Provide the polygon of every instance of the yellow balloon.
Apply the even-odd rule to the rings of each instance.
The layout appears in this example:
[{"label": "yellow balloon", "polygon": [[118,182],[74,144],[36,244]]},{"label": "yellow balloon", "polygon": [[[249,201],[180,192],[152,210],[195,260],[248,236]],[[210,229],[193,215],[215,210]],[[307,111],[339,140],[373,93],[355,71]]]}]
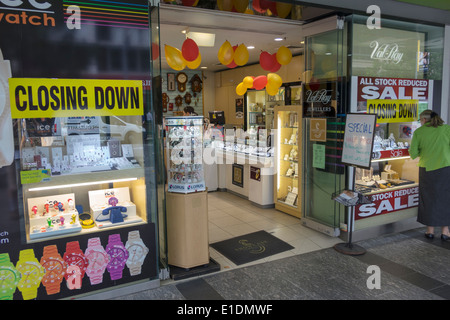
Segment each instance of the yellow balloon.
[{"label": "yellow balloon", "polygon": [[286,65],[290,62],[292,58],[292,54],[290,50],[286,47],[285,46],[281,46],[278,50],[276,56],[278,62],[282,65]]},{"label": "yellow balloon", "polygon": [[220,62],[224,65],[229,65],[233,60],[234,56],[234,52],[233,48],[228,40],[226,40],[222,45],[219,50],[218,53],[218,58]]},{"label": "yellow balloon", "polygon": [[165,54],[167,62],[172,69],[179,71],[184,69],[186,65],[184,59],[180,50],[174,47],[167,45],[165,45]]},{"label": "yellow balloon", "polygon": [[237,85],[236,90],[237,95],[240,95],[241,96],[245,94],[247,90],[247,89],[244,84],[243,82],[242,82]]},{"label": "yellow balloon", "polygon": [[233,7],[233,1],[231,0],[217,0],[217,5],[219,9],[219,10],[224,11],[231,11]]},{"label": "yellow balloon", "polygon": [[186,66],[191,69],[195,69],[199,67],[201,63],[201,55],[199,51],[198,57],[193,61],[186,61],[185,59]]},{"label": "yellow balloon", "polygon": [[270,73],[267,75],[268,85],[270,86],[278,88],[282,85],[282,80],[280,76],[278,74],[274,73]]},{"label": "yellow balloon", "polygon": [[268,84],[267,86],[266,84],[266,91],[269,95],[273,96],[277,94],[278,94],[279,87],[272,86]]},{"label": "yellow balloon", "polygon": [[280,2],[276,2],[276,6],[278,17],[282,18],[286,18],[289,14],[292,8],[292,4],[284,3]]},{"label": "yellow balloon", "polygon": [[249,2],[249,0],[233,0],[232,2],[235,9],[240,13],[244,13],[246,10],[248,6]]},{"label": "yellow balloon", "polygon": [[240,44],[234,53],[234,61],[237,65],[241,66],[245,65],[248,61],[249,57],[248,49],[247,48],[244,44]]},{"label": "yellow balloon", "polygon": [[253,78],[251,76],[247,76],[243,79],[243,83],[246,88],[252,88],[253,86]]}]

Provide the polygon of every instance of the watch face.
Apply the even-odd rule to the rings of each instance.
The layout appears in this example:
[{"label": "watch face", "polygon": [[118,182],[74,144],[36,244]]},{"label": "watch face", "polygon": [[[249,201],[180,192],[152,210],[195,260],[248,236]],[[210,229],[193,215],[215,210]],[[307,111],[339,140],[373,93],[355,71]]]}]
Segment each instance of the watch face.
[{"label": "watch face", "polygon": [[145,247],[139,244],[133,244],[128,248],[129,254],[129,262],[135,262],[139,260],[143,255],[147,253]]},{"label": "watch face", "polygon": [[17,266],[17,270],[21,273],[21,278],[18,285],[21,288],[30,288],[39,285],[42,278],[44,274],[44,270],[42,266],[39,264],[31,262],[26,262],[28,263],[24,263]]},{"label": "watch face", "polygon": [[89,269],[94,272],[103,270],[106,266],[109,260],[109,258],[105,253],[93,250],[93,251],[88,252],[87,251],[86,256],[89,260]]},{"label": "watch face", "polygon": [[61,261],[62,260],[56,259],[51,258],[49,259],[45,259],[43,265],[46,271],[44,278],[44,281],[48,281],[53,282],[59,279],[65,274],[64,265]]},{"label": "watch face", "polygon": [[79,267],[82,272],[83,272],[86,270],[87,266],[87,260],[85,257],[78,254],[73,253],[69,255],[68,256],[65,260],[68,266],[73,265],[75,265]]},{"label": "watch face", "polygon": [[19,278],[17,277],[15,272],[9,267],[0,267],[0,292],[10,289],[14,289],[17,284],[19,280]]},{"label": "watch face", "polygon": [[126,251],[119,247],[113,247],[107,251],[108,254],[111,258],[109,265],[112,266],[116,266],[121,264],[126,261],[128,257],[128,253]]}]

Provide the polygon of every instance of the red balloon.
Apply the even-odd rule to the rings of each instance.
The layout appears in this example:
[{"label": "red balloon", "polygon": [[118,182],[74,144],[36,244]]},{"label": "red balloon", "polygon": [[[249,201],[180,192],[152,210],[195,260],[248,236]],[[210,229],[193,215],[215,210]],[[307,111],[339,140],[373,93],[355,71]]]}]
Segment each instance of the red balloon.
[{"label": "red balloon", "polygon": [[273,1],[265,0],[259,0],[260,7],[264,10],[270,9],[270,7]]},{"label": "red balloon", "polygon": [[264,75],[262,75],[255,78],[254,77],[253,86],[256,90],[261,90],[266,86],[267,82],[267,77]]},{"label": "red balloon", "polygon": [[[227,65],[227,67],[232,68],[238,67],[236,66],[238,65],[234,62],[234,58],[231,63]],[[238,47],[237,45],[236,45],[232,47],[234,52],[235,52]]]},{"label": "red balloon", "polygon": [[268,10],[269,9],[272,13],[274,15],[278,15],[276,6],[276,2],[274,1],[268,1],[270,2]]},{"label": "red balloon", "polygon": [[273,68],[270,70],[272,73],[276,72],[281,68],[281,64],[277,61],[276,54],[275,52],[273,55],[272,53],[272,55],[274,62]]},{"label": "red balloon", "polygon": [[261,0],[253,0],[252,4],[253,8],[253,9],[259,13],[265,13],[266,11],[266,9],[261,8],[260,1]]},{"label": "red balloon", "polygon": [[192,6],[196,4],[197,0],[182,0],[182,5],[185,6]]},{"label": "red balloon", "polygon": [[152,49],[151,47],[152,53],[152,60],[156,60],[159,56],[159,47],[157,43],[153,42],[152,43]]},{"label": "red balloon", "polygon": [[189,38],[183,42],[181,53],[182,51],[183,58],[187,61],[193,61],[197,58],[199,53],[199,49],[197,45],[194,40],[193,40]]},{"label": "red balloon", "polygon": [[260,60],[259,58],[260,64],[260,65],[263,69],[267,71],[271,71],[273,68],[275,64],[276,60],[271,54],[266,51],[262,51],[260,55]]}]

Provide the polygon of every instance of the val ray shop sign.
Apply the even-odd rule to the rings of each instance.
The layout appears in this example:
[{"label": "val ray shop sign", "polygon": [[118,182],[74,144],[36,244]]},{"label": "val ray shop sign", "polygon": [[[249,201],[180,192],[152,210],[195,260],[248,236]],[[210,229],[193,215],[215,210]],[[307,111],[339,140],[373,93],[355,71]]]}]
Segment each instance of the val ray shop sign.
[{"label": "val ray shop sign", "polygon": [[388,78],[376,77],[370,77],[354,76],[352,79],[353,96],[352,94],[352,108],[353,112],[365,112],[377,115],[377,123],[411,122],[417,120],[421,111],[427,109],[432,109],[433,80],[421,79]]},{"label": "val ray shop sign", "polygon": [[419,186],[411,187],[374,194],[370,196],[372,203],[359,205],[355,207],[355,220],[373,217],[384,214],[388,214],[397,211],[417,207],[419,203]]},{"label": "val ray shop sign", "polygon": [[10,78],[9,83],[11,111],[12,117],[16,119],[29,118],[46,118],[92,116],[109,116],[113,115],[120,116],[143,116],[143,84],[141,80],[100,80],[78,79],[48,79],[26,78]]}]

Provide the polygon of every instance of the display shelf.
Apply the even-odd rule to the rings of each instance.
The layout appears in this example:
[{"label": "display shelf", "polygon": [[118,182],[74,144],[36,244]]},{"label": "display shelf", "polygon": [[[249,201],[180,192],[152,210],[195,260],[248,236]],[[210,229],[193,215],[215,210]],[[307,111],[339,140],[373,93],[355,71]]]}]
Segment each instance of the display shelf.
[{"label": "display shelf", "polygon": [[275,177],[274,189],[275,208],[279,210],[297,217],[301,217],[301,182],[301,148],[302,132],[300,118],[301,120],[301,110],[300,106],[279,106],[274,108],[276,136],[276,161],[277,169]]},{"label": "display shelf", "polygon": [[203,159],[203,116],[196,116],[194,117],[167,117],[166,120],[167,129],[166,148],[168,151],[167,163],[168,179],[168,192],[189,193],[202,191],[206,190],[206,186],[204,178]]}]

